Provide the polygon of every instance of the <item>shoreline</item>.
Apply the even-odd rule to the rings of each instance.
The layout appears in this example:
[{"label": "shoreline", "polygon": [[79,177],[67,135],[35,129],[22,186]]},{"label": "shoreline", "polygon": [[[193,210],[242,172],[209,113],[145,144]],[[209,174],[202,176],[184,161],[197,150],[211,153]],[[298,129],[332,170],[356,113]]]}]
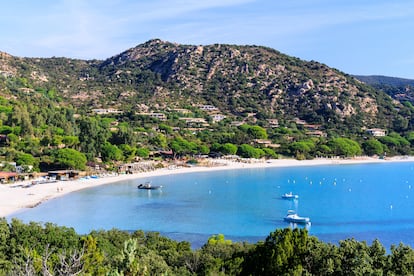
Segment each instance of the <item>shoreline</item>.
[{"label": "shoreline", "polygon": [[83,179],[64,181],[59,181],[52,183],[38,184],[28,187],[21,186],[32,182],[30,181],[24,181],[13,184],[0,184],[0,217],[5,217],[37,206],[48,200],[67,195],[67,194],[84,189],[108,184],[130,180],[142,179],[159,176],[188,173],[194,173],[211,171],[249,169],[287,167],[296,167],[330,165],[362,164],[367,163],[411,162],[414,162],[414,157],[397,157],[386,159],[382,159],[367,157],[357,157],[352,159],[328,158],[315,159],[311,160],[282,159],[262,160],[255,160],[249,163],[232,161],[220,159],[214,161],[215,166],[206,167],[202,166],[182,167],[172,169],[166,168],[153,170],[153,171],[131,174],[116,175],[97,178]]}]

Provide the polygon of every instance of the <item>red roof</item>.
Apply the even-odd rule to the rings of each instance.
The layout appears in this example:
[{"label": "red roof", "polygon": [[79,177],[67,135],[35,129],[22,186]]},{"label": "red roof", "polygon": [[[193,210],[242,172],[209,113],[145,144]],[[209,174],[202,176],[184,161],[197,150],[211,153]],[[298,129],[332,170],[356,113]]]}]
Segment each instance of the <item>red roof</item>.
[{"label": "red roof", "polygon": [[0,171],[0,178],[5,178],[16,177],[17,175],[17,173],[15,172],[4,172]]}]

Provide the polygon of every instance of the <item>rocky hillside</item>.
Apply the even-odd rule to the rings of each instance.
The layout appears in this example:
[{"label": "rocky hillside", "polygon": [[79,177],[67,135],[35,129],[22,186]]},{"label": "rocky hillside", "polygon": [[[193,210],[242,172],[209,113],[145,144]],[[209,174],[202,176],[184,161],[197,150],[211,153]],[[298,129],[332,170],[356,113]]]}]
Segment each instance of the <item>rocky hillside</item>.
[{"label": "rocky hillside", "polygon": [[377,76],[354,76],[359,80],[373,87],[378,90],[380,90],[386,93],[395,99],[402,101],[407,101],[413,104],[414,102],[414,80],[410,79],[382,76]]},{"label": "rocky hillside", "polygon": [[239,119],[252,116],[256,119],[275,118],[282,122],[297,118],[310,123],[321,124],[327,129],[334,128],[393,127],[393,123],[397,118],[411,120],[410,115],[401,112],[405,107],[382,92],[364,84],[353,77],[315,61],[309,62],[285,55],[273,49],[257,46],[243,46],[218,44],[205,46],[183,45],[166,42],[156,39],[147,42],[103,61],[93,60],[88,61],[63,58],[17,58],[4,53],[0,54],[0,94],[5,97],[17,96],[21,93],[44,93],[53,94],[58,100],[85,110],[110,107],[127,111],[161,111],[167,108],[179,108],[202,104],[214,105],[222,113]]},{"label": "rocky hillside", "polygon": [[355,75],[354,77],[367,84],[375,86],[376,85],[387,85],[396,87],[403,86],[414,86],[414,80],[410,79],[401,78],[384,76],[374,75],[369,76]]}]

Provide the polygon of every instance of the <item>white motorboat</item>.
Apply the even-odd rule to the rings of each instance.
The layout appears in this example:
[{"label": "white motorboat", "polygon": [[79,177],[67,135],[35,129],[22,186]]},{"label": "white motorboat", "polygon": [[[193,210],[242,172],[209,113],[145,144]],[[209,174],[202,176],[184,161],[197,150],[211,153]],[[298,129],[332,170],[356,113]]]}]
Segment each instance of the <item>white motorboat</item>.
[{"label": "white motorboat", "polygon": [[293,195],[291,191],[290,193],[284,193],[286,194],[282,195],[282,198],[287,199],[298,199],[299,197],[298,195],[294,194]]},{"label": "white motorboat", "polygon": [[292,210],[289,210],[288,213],[284,219],[285,221],[290,223],[305,224],[310,224],[310,218],[308,217],[302,217],[296,214],[296,212]]}]

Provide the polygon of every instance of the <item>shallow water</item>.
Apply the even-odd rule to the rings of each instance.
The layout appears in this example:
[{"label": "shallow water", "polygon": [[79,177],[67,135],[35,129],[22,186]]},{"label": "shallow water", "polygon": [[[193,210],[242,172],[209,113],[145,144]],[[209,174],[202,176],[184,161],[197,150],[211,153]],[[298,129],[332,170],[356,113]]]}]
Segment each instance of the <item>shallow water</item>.
[{"label": "shallow water", "polygon": [[[147,178],[155,185],[163,185],[162,190],[140,190],[135,187],[144,180],[129,181],[82,190],[44,203],[35,208],[8,216],[18,218],[26,222],[30,221],[49,222],[73,227],[80,233],[87,233],[94,229],[112,229],[156,231],[175,239],[191,241],[194,247],[198,247],[205,243],[210,235],[221,233],[231,240],[255,242],[262,239],[277,228],[290,227],[283,219],[289,209],[295,210],[299,215],[309,217],[312,223],[308,231],[323,241],[336,242],[351,237],[371,243],[376,237],[388,248],[393,244],[403,243],[414,246],[414,163],[403,162],[397,163],[319,166],[283,168],[249,169],[185,174]],[[287,200],[280,198],[286,191],[299,195],[299,200]]]}]

